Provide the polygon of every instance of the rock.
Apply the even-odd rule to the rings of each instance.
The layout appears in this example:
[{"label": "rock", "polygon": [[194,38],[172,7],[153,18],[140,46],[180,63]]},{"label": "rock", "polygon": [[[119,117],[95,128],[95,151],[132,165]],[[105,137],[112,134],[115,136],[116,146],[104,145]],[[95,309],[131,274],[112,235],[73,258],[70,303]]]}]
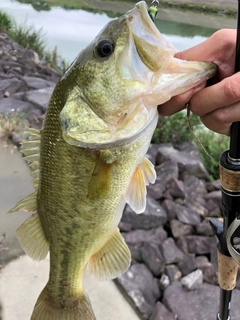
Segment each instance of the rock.
[{"label": "rock", "polygon": [[167,219],[167,215],[165,209],[156,201],[150,197],[147,197],[147,201],[146,208],[144,212],[140,214],[136,214],[128,205],[125,208],[124,213],[122,219],[123,222],[131,223],[133,229],[149,229],[163,225],[166,221]]},{"label": "rock", "polygon": [[168,275],[164,274],[162,274],[160,279],[159,282],[159,286],[161,290],[164,290],[170,283],[170,279]]},{"label": "rock", "polygon": [[[185,224],[188,224],[194,226],[199,224],[200,222],[200,217],[196,211],[172,201],[170,209],[168,206],[167,211],[168,213],[171,209],[171,214],[174,218],[175,216],[179,219],[178,220]],[[168,204],[170,200],[168,200]],[[166,204],[166,202],[163,203]]]},{"label": "rock", "polygon": [[165,186],[163,186],[163,185],[159,183],[158,178],[154,184],[149,184],[151,185],[147,186],[147,194],[154,199],[157,200],[162,198],[164,190],[165,190]]},{"label": "rock", "polygon": [[220,179],[210,182],[208,182],[206,183],[206,187],[209,192],[219,190],[221,190],[221,186]]},{"label": "rock", "polygon": [[146,264],[153,274],[153,275],[157,277],[160,276],[163,271],[165,267],[165,262],[162,254],[160,250],[158,245],[154,243],[145,242],[142,248],[142,259],[145,264]]},{"label": "rock", "polygon": [[207,194],[206,194],[204,198],[207,200],[211,200],[214,201],[220,208],[222,201],[222,195],[220,190],[216,190],[218,191],[213,191]]},{"label": "rock", "polygon": [[218,284],[218,273],[213,264],[209,262],[209,261],[206,256],[199,256],[195,259],[197,267],[197,268],[202,270],[203,274],[203,280],[206,282],[213,284]]},{"label": "rock", "polygon": [[165,269],[167,274],[167,275],[171,281],[172,282],[180,280],[180,279],[182,275],[181,271],[179,269],[176,265],[172,264],[168,265],[167,265]]},{"label": "rock", "polygon": [[193,235],[189,235],[189,236],[182,237],[186,240],[188,248],[188,252],[198,254],[198,255],[207,254],[211,253],[212,248],[216,249],[216,240],[214,237],[200,236]]},{"label": "rock", "polygon": [[208,211],[205,206],[205,201],[202,197],[201,199],[197,198],[193,199],[189,198],[187,198],[183,200],[182,205],[186,206],[186,207],[190,208],[196,212],[197,212],[200,217],[206,217],[208,215]]},{"label": "rock", "polygon": [[197,269],[197,264],[195,259],[195,255],[193,254],[186,254],[181,261],[178,262],[178,266],[183,276],[185,276],[190,273],[196,269]]},{"label": "rock", "polygon": [[163,254],[166,264],[169,264],[176,263],[183,259],[184,255],[184,254],[176,245],[173,239],[174,238],[167,238],[162,244],[162,250]]},{"label": "rock", "polygon": [[131,243],[129,244],[128,242],[128,246],[131,252],[131,256],[132,260],[133,260],[140,263],[143,262],[142,253],[142,248],[143,244],[141,243],[137,243],[131,244]]},{"label": "rock", "polygon": [[26,92],[26,99],[30,102],[38,107],[44,112],[45,112],[54,89],[53,87],[49,87],[45,88],[36,90],[33,90]]},{"label": "rock", "polygon": [[195,227],[196,231],[196,232],[198,235],[213,236],[214,234],[210,224],[208,220],[205,220],[203,221]]},{"label": "rock", "polygon": [[35,77],[23,76],[22,78],[26,84],[29,89],[32,90],[36,90],[49,87],[55,87],[56,83],[54,83],[54,82],[39,78],[40,77]]},{"label": "rock", "polygon": [[18,100],[10,97],[9,98],[5,98],[0,100],[0,114],[2,114],[6,116],[14,112],[20,113],[24,113],[31,112],[33,109],[34,111],[34,105],[29,102],[25,101]]},{"label": "rock", "polygon": [[152,162],[153,165],[157,164],[156,163],[156,156],[158,152],[158,145],[156,144],[150,144],[147,154],[148,159]]},{"label": "rock", "polygon": [[167,309],[162,303],[158,301],[155,307],[152,315],[149,320],[177,320],[177,315],[174,314],[168,310]]},{"label": "rock", "polygon": [[208,216],[211,217],[221,217],[221,212],[220,207],[216,202],[211,199],[207,201],[206,200],[205,206],[208,212]]},{"label": "rock", "polygon": [[189,290],[195,290],[200,288],[203,282],[203,277],[202,270],[198,269],[197,270],[187,275],[181,279],[181,284],[186,288]]},{"label": "rock", "polygon": [[167,188],[172,197],[177,198],[186,198],[186,191],[183,182],[180,180],[175,179],[177,178],[173,178],[168,182],[167,187]]},{"label": "rock", "polygon": [[[216,319],[216,315],[218,311],[219,295],[219,287],[211,284],[203,283],[200,289],[192,291],[187,290],[182,287],[181,283],[177,282],[174,282],[164,290],[163,301],[162,301],[169,310],[178,316],[177,320],[209,320]],[[231,320],[237,320],[239,317],[239,310],[240,290],[234,290],[231,306]]]},{"label": "rock", "polygon": [[128,296],[133,302],[141,314],[143,319],[149,319],[153,311],[156,301],[160,298],[161,294],[157,283],[157,279],[153,277],[149,269],[143,264],[135,264],[130,267],[126,272],[117,279],[117,283],[122,287]]},{"label": "rock", "polygon": [[170,225],[171,231],[173,235],[174,238],[178,238],[183,236],[192,234],[193,232],[193,227],[190,225],[184,224],[178,220],[173,219],[173,220],[170,221]]},{"label": "rock", "polygon": [[125,232],[130,232],[128,231],[132,230],[132,224],[127,222],[121,221],[120,222],[118,226],[120,230],[120,231]]},{"label": "rock", "polygon": [[196,177],[197,176],[190,175],[184,180],[184,184],[187,195],[188,198],[193,200],[194,199],[198,197],[200,198],[205,197],[203,196],[207,194],[207,190],[204,182]]},{"label": "rock", "polygon": [[168,220],[170,221],[177,218],[175,208],[175,204],[173,200],[165,199],[162,203],[162,205],[166,211],[167,213]]},{"label": "rock", "polygon": [[169,180],[174,179],[178,179],[178,169],[177,162],[175,161],[170,160],[169,162],[165,162],[155,167],[159,183],[160,183],[165,186]]},{"label": "rock", "polygon": [[16,78],[10,78],[8,79],[0,80],[0,99],[7,97],[11,95],[16,92],[21,91],[23,91],[25,87],[23,82],[20,80]]},{"label": "rock", "polygon": [[149,230],[134,230],[127,233],[122,233],[123,236],[125,240],[128,244],[132,244],[148,242],[152,242],[158,244],[159,244],[166,239],[167,239],[167,233],[163,228],[161,225],[160,227]]},{"label": "rock", "polygon": [[209,174],[203,164],[200,160],[196,160],[196,157],[194,153],[192,154],[185,151],[180,151],[176,150],[173,146],[164,145],[160,145],[158,149],[158,153],[156,162],[159,163],[173,161],[177,162],[179,169],[179,173],[184,172],[182,171],[187,171],[191,174],[201,179],[203,179],[209,181]]}]

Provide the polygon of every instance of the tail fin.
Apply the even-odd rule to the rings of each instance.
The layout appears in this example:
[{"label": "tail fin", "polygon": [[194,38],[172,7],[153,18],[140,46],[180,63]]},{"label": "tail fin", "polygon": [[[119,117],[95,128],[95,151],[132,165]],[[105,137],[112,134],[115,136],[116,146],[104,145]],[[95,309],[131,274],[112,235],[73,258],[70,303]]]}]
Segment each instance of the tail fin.
[{"label": "tail fin", "polygon": [[31,320],[96,320],[92,309],[91,304],[87,296],[83,294],[76,299],[56,300],[48,295],[45,287],[40,295],[35,305],[32,316],[31,315]]}]

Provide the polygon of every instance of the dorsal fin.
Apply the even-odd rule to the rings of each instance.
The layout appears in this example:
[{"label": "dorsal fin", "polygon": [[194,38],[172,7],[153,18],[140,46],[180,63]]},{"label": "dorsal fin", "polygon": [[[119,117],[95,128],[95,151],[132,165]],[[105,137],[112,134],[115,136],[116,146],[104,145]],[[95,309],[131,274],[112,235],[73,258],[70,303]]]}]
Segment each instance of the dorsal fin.
[{"label": "dorsal fin", "polygon": [[37,195],[39,180],[39,165],[40,143],[40,130],[35,129],[30,127],[26,132],[27,136],[27,140],[21,143],[21,151],[24,155],[24,158],[28,164],[27,165],[33,169],[31,173],[33,177],[32,183],[35,189],[35,192],[29,195],[25,198],[21,200],[17,203],[15,207],[10,210],[9,209],[9,213],[17,211],[22,210],[33,212],[37,211]]},{"label": "dorsal fin", "polygon": [[141,213],[145,210],[146,204],[146,193],[147,195],[146,185],[149,185],[149,183],[154,183],[156,179],[156,173],[153,164],[145,157],[143,161],[136,169],[132,177],[126,193],[125,196],[125,200],[133,210],[137,213]]}]

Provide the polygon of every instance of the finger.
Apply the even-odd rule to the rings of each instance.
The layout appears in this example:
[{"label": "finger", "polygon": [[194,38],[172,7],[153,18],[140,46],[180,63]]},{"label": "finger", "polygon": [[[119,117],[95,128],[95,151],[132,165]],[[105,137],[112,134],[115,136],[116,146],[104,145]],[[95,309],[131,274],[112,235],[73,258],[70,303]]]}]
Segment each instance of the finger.
[{"label": "finger", "polygon": [[192,98],[189,103],[189,107],[192,112],[202,117],[209,113],[213,112],[215,110],[229,106],[234,104],[240,100],[240,72],[230,77],[224,79],[220,82],[214,85],[205,88],[195,94]]},{"label": "finger", "polygon": [[204,82],[193,88],[179,95],[172,97],[170,100],[165,103],[158,106],[158,111],[160,115],[165,116],[169,116],[184,109],[189,101],[196,92],[205,87],[206,83],[207,82]]},{"label": "finger", "polygon": [[234,72],[235,51],[236,41],[236,30],[228,29],[223,29],[214,33],[213,35],[203,42],[193,47],[182,52],[175,53],[175,57],[180,59],[194,61],[207,61],[215,63],[218,67],[218,77],[220,80],[233,74]]},{"label": "finger", "polygon": [[240,121],[240,102],[239,102],[232,105],[222,108],[213,111],[213,112],[209,113],[201,118],[201,120],[205,126],[211,130],[215,131],[215,132],[227,135],[230,135],[230,128],[232,123],[238,121]]}]

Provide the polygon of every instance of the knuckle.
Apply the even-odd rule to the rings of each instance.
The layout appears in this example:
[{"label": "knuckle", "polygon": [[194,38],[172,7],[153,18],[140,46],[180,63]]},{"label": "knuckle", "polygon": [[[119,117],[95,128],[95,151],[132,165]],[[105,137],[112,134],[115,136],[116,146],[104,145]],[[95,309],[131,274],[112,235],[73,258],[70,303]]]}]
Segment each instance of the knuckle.
[{"label": "knuckle", "polygon": [[213,114],[214,122],[221,124],[227,124],[228,122],[228,112],[227,108],[223,108],[216,110]]},{"label": "knuckle", "polygon": [[236,34],[234,30],[226,29],[222,29],[217,31],[211,36],[215,43],[221,44],[222,50],[223,53],[225,50],[232,49],[234,46],[235,48],[236,38]]},{"label": "knuckle", "polygon": [[229,104],[233,103],[239,100],[240,100],[240,88],[239,83],[234,79],[236,78],[231,77],[229,78],[224,79],[223,92],[224,95],[226,100],[230,103]]}]

